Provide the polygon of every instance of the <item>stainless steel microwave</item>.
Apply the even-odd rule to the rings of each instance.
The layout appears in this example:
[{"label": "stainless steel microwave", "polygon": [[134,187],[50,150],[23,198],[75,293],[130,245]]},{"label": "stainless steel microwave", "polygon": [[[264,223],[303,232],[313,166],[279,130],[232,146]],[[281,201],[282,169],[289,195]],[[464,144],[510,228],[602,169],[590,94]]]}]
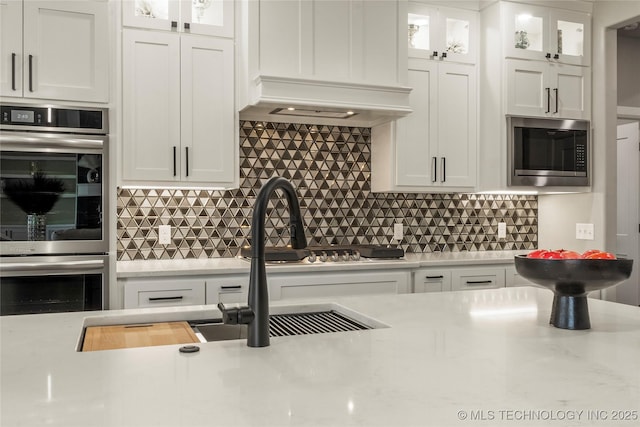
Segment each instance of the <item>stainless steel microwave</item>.
[{"label": "stainless steel microwave", "polygon": [[510,186],[590,186],[590,122],[582,120],[566,120],[539,118],[528,118],[507,116],[508,144],[508,182]]}]

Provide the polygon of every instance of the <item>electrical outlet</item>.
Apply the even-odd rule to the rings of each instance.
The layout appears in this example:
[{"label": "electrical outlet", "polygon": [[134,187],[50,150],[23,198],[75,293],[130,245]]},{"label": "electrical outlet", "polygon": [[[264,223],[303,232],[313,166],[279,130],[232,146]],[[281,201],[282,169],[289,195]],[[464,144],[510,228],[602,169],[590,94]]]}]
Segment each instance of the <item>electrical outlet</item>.
[{"label": "electrical outlet", "polygon": [[594,240],[594,224],[588,223],[576,223],[576,239],[587,240]]},{"label": "electrical outlet", "polygon": [[403,224],[401,223],[398,223],[394,224],[394,240],[400,241],[403,239],[404,235]]},{"label": "electrical outlet", "polygon": [[507,231],[505,222],[501,222],[499,223],[498,224],[498,228],[497,232],[498,236],[498,239],[505,239],[506,237],[506,231]]},{"label": "electrical outlet", "polygon": [[158,230],[159,244],[163,245],[167,245],[171,244],[171,225],[159,225]]}]

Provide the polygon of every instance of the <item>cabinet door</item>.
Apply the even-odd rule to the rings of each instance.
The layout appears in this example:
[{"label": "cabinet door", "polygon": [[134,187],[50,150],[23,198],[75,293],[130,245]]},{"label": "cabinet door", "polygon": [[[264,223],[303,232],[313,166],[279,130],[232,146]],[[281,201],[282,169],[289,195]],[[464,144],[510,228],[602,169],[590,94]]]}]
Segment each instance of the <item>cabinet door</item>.
[{"label": "cabinet door", "polygon": [[546,55],[552,56],[549,38],[550,33],[549,26],[548,8],[526,4],[505,2],[502,4],[503,10],[503,39],[505,56],[509,58],[516,58],[538,60],[546,60]]},{"label": "cabinet door", "polygon": [[178,34],[132,30],[123,30],[123,134],[122,149],[123,180],[150,181],[176,181],[180,179],[179,165],[181,164],[180,135],[180,40]]},{"label": "cabinet door", "polygon": [[108,3],[101,1],[24,1],[24,54],[23,59],[24,81],[24,96],[30,98],[57,99],[98,102],[108,102]]},{"label": "cabinet door", "polygon": [[[207,35],[231,38],[234,36],[234,0],[181,0],[181,11],[182,29],[190,33],[195,34]],[[185,24],[189,24],[187,29]]]},{"label": "cabinet door", "polygon": [[416,2],[410,2],[408,6],[409,45],[409,56],[449,62],[476,63],[478,47],[478,16],[476,12],[461,9],[441,7],[437,8]]},{"label": "cabinet door", "polygon": [[22,96],[22,89],[23,85],[22,76],[22,64],[23,60],[22,47],[22,0],[0,0],[0,96]]},{"label": "cabinet door", "polygon": [[580,119],[590,119],[590,89],[591,85],[590,78],[591,72],[590,68],[558,64],[549,64],[550,69],[548,85],[551,89],[551,109],[554,117]]},{"label": "cabinet door", "polygon": [[163,30],[171,30],[172,28],[177,30],[179,22],[180,6],[179,2],[175,0],[122,0],[122,21],[124,26]]},{"label": "cabinet door", "polygon": [[234,68],[233,41],[229,39],[210,38],[198,36],[182,35],[181,40],[181,138],[182,163],[181,161],[182,181],[197,182],[233,183],[236,175],[236,131],[234,88]]},{"label": "cabinet door", "polygon": [[[556,9],[550,9],[549,16],[550,25],[549,30],[550,50],[553,58],[560,63],[586,66],[590,66],[591,38],[591,16],[585,13]],[[554,57],[557,53],[558,58]]]},{"label": "cabinet door", "polygon": [[546,79],[546,73],[548,73],[548,64],[543,62],[515,60],[511,59],[506,61],[506,114],[545,117],[549,115],[552,110],[550,94],[551,88],[547,86]]},{"label": "cabinet door", "polygon": [[437,145],[438,161],[437,178],[441,186],[454,187],[473,187],[476,183],[477,120],[477,104],[476,71],[475,66],[456,64],[450,64],[440,63],[438,77],[438,136],[436,141]]},{"label": "cabinet door", "polygon": [[221,275],[211,277],[206,279],[206,304],[231,303],[238,303],[247,304],[248,288],[249,279],[247,275]]},{"label": "cabinet door", "polygon": [[420,59],[410,58],[408,76],[409,84],[413,89],[410,95],[410,104],[413,110],[411,114],[396,121],[396,185],[409,186],[428,186],[435,185],[437,181],[435,174],[434,164],[438,161],[438,154],[433,152],[434,142],[437,137],[437,128],[438,106],[437,102],[438,82],[438,64],[433,62]]}]

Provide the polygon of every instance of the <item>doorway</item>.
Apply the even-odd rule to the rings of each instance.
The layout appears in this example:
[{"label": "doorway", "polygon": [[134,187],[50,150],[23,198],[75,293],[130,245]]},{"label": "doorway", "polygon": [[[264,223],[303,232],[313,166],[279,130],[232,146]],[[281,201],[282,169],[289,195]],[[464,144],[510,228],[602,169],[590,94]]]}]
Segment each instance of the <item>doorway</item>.
[{"label": "doorway", "polygon": [[617,286],[616,291],[616,302],[637,306],[640,305],[640,275],[638,269],[640,258],[640,158],[640,121],[620,120],[617,129],[617,228],[616,239],[617,257],[634,259],[634,268],[629,279]]}]

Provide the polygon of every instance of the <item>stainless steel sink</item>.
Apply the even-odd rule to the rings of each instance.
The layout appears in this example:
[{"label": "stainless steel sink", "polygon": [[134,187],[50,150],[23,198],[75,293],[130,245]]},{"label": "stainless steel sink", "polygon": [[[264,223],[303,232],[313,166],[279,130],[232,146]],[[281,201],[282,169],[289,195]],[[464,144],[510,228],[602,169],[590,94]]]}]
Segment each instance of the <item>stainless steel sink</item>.
[{"label": "stainless steel sink", "polygon": [[[369,321],[358,320],[334,310],[275,314],[270,315],[269,330],[270,337],[276,337],[339,332],[367,330],[387,326],[368,318]],[[209,321],[203,321],[190,323],[201,342],[207,342],[242,339],[247,337],[247,325],[231,325],[223,324],[220,318]]]}]

